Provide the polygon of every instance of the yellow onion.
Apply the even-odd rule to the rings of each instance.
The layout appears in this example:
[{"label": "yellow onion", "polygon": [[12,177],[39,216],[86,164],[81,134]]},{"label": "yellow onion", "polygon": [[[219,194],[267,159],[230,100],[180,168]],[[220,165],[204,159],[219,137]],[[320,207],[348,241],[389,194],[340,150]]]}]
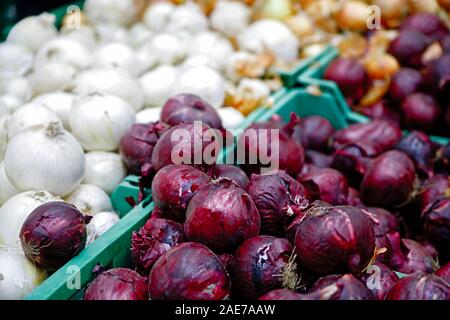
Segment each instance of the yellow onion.
[{"label": "yellow onion", "polygon": [[302,12],[298,14],[293,16],[288,17],[285,22],[294,32],[297,36],[302,37],[303,37],[314,34],[315,28],[314,24],[309,16],[303,12]]},{"label": "yellow onion", "polygon": [[336,33],[337,29],[336,22],[333,16],[337,9],[336,0],[317,0],[313,1],[304,8],[309,17],[311,17],[314,22],[316,26],[322,29],[327,32]]},{"label": "yellow onion", "polygon": [[392,78],[388,77],[385,79],[379,79],[373,82],[371,86],[364,97],[361,99],[360,104],[363,107],[372,105],[376,103],[382,99],[388,91],[390,86],[391,79]]},{"label": "yellow onion", "polygon": [[347,37],[342,40],[338,45],[338,48],[340,52],[340,56],[346,58],[358,58],[364,55],[367,49],[368,44],[366,38],[361,35],[356,33],[352,33]]},{"label": "yellow onion", "polygon": [[445,9],[449,10],[450,8],[450,0],[438,0],[439,5]]},{"label": "yellow onion", "polygon": [[361,1],[346,1],[341,7],[337,14],[336,19],[338,25],[341,29],[355,31],[363,31],[367,30],[367,22],[370,14],[369,10],[369,6],[365,3]]},{"label": "yellow onion", "polygon": [[399,64],[396,59],[392,55],[386,54],[376,55],[369,56],[364,60],[364,65],[368,74],[370,78],[375,79],[385,79],[386,77],[390,77],[394,75],[400,68]]},{"label": "yellow onion", "polygon": [[265,19],[273,19],[282,20],[292,15],[294,11],[291,2],[288,0],[263,0],[256,8],[253,17],[254,20]]},{"label": "yellow onion", "polygon": [[382,22],[387,26],[392,28],[393,27],[397,27],[407,12],[407,0],[375,0],[371,2],[380,8]]},{"label": "yellow onion", "polygon": [[408,0],[409,7],[412,13],[425,12],[429,12],[434,13],[438,10],[439,6],[436,0]]}]

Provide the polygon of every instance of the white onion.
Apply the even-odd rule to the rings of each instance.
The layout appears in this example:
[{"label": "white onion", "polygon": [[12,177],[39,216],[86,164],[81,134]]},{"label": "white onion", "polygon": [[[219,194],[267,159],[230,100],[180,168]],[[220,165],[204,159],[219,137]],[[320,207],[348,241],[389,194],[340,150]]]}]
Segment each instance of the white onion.
[{"label": "white onion", "polygon": [[172,34],[163,33],[155,36],[148,45],[143,46],[140,50],[142,51],[146,51],[155,58],[157,64],[174,64],[179,62],[185,57],[187,52],[187,48],[184,41]]},{"label": "white onion", "polygon": [[60,121],[59,117],[54,113],[44,106],[39,104],[33,103],[27,103],[13,112],[9,120],[8,125],[8,139],[12,139],[16,135],[33,126],[40,125],[46,125],[52,122],[56,122]]},{"label": "white onion", "polygon": [[54,62],[49,62],[35,69],[33,73],[30,77],[33,89],[33,94],[36,95],[54,91],[63,90],[68,87],[71,82],[75,77],[76,69],[72,65],[63,62],[53,61]]},{"label": "white onion", "polygon": [[215,32],[208,31],[197,34],[190,42],[189,51],[188,50],[190,56],[199,55],[205,55],[210,57],[214,59],[218,64],[222,66],[228,57],[234,50],[229,40],[219,34]]},{"label": "white onion", "polygon": [[236,108],[230,107],[225,107],[217,109],[220,117],[221,117],[223,127],[226,129],[233,129],[238,127],[245,119],[244,115],[238,110]]},{"label": "white onion", "polygon": [[267,98],[270,94],[270,89],[266,83],[262,80],[258,79],[243,78],[239,83],[236,90],[236,93],[238,96],[246,98],[246,99],[259,100]]},{"label": "white onion", "polygon": [[90,54],[86,47],[79,42],[68,37],[60,37],[53,39],[46,43],[37,51],[34,62],[35,69],[51,61],[56,61],[69,64],[78,69],[85,69],[90,63]]},{"label": "white onion", "polygon": [[38,16],[32,16],[25,18],[14,25],[14,26],[8,34],[7,41],[21,44],[33,51],[37,50],[45,43],[56,36],[57,31],[54,25],[55,21],[55,15],[47,13],[43,13]]},{"label": "white onion", "polygon": [[18,97],[11,94],[5,94],[0,96],[0,100],[11,112],[17,109],[22,106],[24,102],[19,98]]},{"label": "white onion", "polygon": [[33,61],[33,53],[26,47],[22,45],[8,42],[0,43],[0,79],[8,79],[23,76],[31,69]]},{"label": "white onion", "polygon": [[215,70],[220,72],[222,63],[220,63],[215,59],[212,57],[208,55],[194,55],[189,57],[183,62],[181,66],[180,66],[182,70],[186,70],[190,68],[203,67],[207,67]]},{"label": "white onion", "polygon": [[122,137],[135,121],[134,109],[124,100],[116,96],[110,95],[106,95],[94,94],[78,101],[75,100],[70,113],[69,120],[70,127],[73,134],[87,151],[97,150],[102,151],[112,151],[117,149]]},{"label": "white onion", "polygon": [[162,107],[154,107],[152,108],[147,108],[142,110],[137,113],[136,114],[136,123],[142,123],[146,124],[160,120],[160,115]]},{"label": "white onion", "polygon": [[56,195],[65,195],[69,193],[77,187],[83,178],[85,170],[85,157],[82,149],[78,141],[68,132],[64,130],[61,123],[57,122],[53,122],[46,126],[34,126],[15,136],[7,145],[4,161],[5,172],[12,184],[20,191],[33,190],[46,190]]},{"label": "white onion", "polygon": [[7,127],[10,117],[10,113],[9,106],[2,102],[1,98],[0,101],[0,159],[3,159],[8,139],[7,138]]},{"label": "white onion", "polygon": [[169,16],[169,21],[165,29],[169,32],[175,34],[181,33],[194,34],[206,30],[208,26],[208,21],[205,15],[199,6],[191,2],[182,5],[176,6]]},{"label": "white onion", "polygon": [[264,19],[253,23],[241,33],[237,37],[240,50],[245,50],[256,53],[272,53],[277,59],[287,63],[295,61],[298,56],[299,46],[299,42],[293,32],[284,24],[275,20]]},{"label": "white onion", "polygon": [[128,43],[128,34],[127,30],[123,27],[117,25],[111,24],[100,24],[95,26],[95,33],[99,44],[104,44],[112,42]]},{"label": "white onion", "polygon": [[20,192],[11,184],[11,183],[5,173],[3,161],[1,162],[0,163],[0,207],[6,201],[10,198]]},{"label": "white onion", "polygon": [[88,184],[82,184],[66,197],[66,201],[72,204],[85,215],[92,216],[99,212],[112,210],[112,205],[111,201],[109,197],[103,190],[98,187],[94,185]]},{"label": "white onion", "polygon": [[82,44],[86,49],[91,50],[95,49],[97,42],[95,30],[91,26],[83,25],[73,29],[74,28],[67,29],[69,28],[62,28],[60,32],[63,36],[69,39],[74,40]]},{"label": "white onion", "polygon": [[97,93],[115,95],[127,101],[133,108],[136,111],[140,110],[143,105],[143,93],[138,81],[134,78],[130,76],[128,72],[119,68],[96,68],[81,72],[75,79],[73,92],[82,97]]},{"label": "white onion", "polygon": [[184,71],[178,76],[172,88],[171,95],[182,93],[189,93],[198,95],[214,107],[217,108],[221,107],[223,103],[225,95],[225,85],[224,80],[221,75],[212,69],[204,67],[198,68],[191,68]]},{"label": "white onion", "polygon": [[114,42],[99,47],[94,53],[92,59],[92,65],[99,67],[119,67],[123,69],[128,71],[131,75],[136,76],[141,72],[141,68],[137,60],[137,57],[135,53],[128,45],[122,43]]},{"label": "white onion", "polygon": [[143,17],[143,21],[152,31],[159,32],[163,31],[167,26],[169,22],[171,14],[175,8],[175,6],[168,2],[158,2],[149,5],[145,11]]},{"label": "white onion", "polygon": [[58,116],[62,122],[67,131],[70,129],[69,120],[69,113],[74,99],[74,95],[70,93],[61,91],[54,91],[56,92],[46,93],[38,96],[33,99],[32,103],[43,105]]},{"label": "white onion", "polygon": [[3,94],[7,94],[12,95],[18,97],[22,101],[27,101],[31,98],[32,94],[32,87],[29,81],[23,77],[11,79],[1,81],[0,87]]},{"label": "white onion", "polygon": [[234,37],[244,30],[248,24],[250,19],[250,11],[249,7],[242,3],[237,1],[219,1],[216,5],[213,11],[210,16],[211,25],[214,29],[219,31],[230,37]]},{"label": "white onion", "polygon": [[86,160],[86,169],[83,183],[94,185],[102,189],[107,193],[110,194],[114,189],[125,177],[127,172],[119,154],[111,152],[97,151],[93,151],[85,154]]},{"label": "white onion", "polygon": [[117,213],[109,211],[100,212],[95,214],[87,226],[88,231],[88,235],[87,244],[89,244],[102,235],[119,221],[120,219]]},{"label": "white onion", "polygon": [[135,23],[130,29],[128,33],[128,42],[132,47],[136,48],[140,47],[146,43],[149,43],[153,36],[153,32],[143,23]]},{"label": "white onion", "polygon": [[23,252],[16,248],[0,247],[0,300],[19,300],[24,298],[36,288],[47,276],[46,272],[27,259]]},{"label": "white onion", "polygon": [[86,0],[84,6],[83,11],[92,23],[108,23],[117,24],[123,26],[127,26],[134,22],[137,18],[138,13],[135,0]]},{"label": "white onion", "polygon": [[144,97],[144,104],[146,107],[159,106],[163,104],[171,95],[171,90],[177,76],[177,71],[175,67],[168,65],[158,66],[157,68],[146,73],[139,79],[143,91]]},{"label": "white onion", "polygon": [[52,195],[46,191],[26,191],[28,192],[23,192],[16,195],[7,200],[0,209],[0,245],[2,245],[21,248],[20,240],[19,236],[23,223],[30,213],[39,206],[45,203],[53,201],[60,201],[60,199]]}]

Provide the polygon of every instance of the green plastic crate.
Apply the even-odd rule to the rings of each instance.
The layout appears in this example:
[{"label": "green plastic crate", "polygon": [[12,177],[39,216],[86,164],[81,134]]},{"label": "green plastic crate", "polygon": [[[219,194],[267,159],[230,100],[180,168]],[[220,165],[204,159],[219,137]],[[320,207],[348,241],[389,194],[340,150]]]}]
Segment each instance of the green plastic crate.
[{"label": "green plastic crate", "polygon": [[[338,50],[333,47],[329,47],[323,55],[312,64],[309,69],[302,73],[298,78],[298,83],[303,86],[318,86],[322,91],[331,93],[334,97],[340,110],[350,123],[364,123],[370,121],[369,117],[353,111],[347,103],[343,95],[338,86],[335,82],[322,79],[326,69],[331,62],[338,57]],[[432,140],[440,144],[444,145],[450,142],[449,138],[437,136],[429,136]],[[404,134],[408,134],[409,130],[403,130]]]},{"label": "green plastic crate", "polygon": [[66,300],[79,297],[82,293],[85,286],[91,281],[94,276],[92,270],[97,265],[108,268],[130,265],[130,253],[131,233],[143,226],[150,216],[154,206],[150,196],[149,196],[125,216],[114,226],[65,265],[53,274],[29,295],[26,300]]}]

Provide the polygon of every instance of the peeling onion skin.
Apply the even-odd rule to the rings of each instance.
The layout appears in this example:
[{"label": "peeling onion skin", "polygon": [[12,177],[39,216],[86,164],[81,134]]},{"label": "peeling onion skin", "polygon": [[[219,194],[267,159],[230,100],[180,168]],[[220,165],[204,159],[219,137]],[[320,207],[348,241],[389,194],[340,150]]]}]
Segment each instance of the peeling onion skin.
[{"label": "peeling onion skin", "polygon": [[362,274],[361,281],[363,281],[374,296],[378,300],[384,300],[389,291],[393,286],[399,279],[399,278],[395,272],[385,265],[379,262],[372,264],[366,272]]},{"label": "peeling onion skin", "polygon": [[85,247],[87,234],[85,222],[81,213],[73,205],[60,201],[46,203],[41,205],[34,210],[23,223],[20,233],[21,244],[26,256],[38,265],[49,271],[56,270],[62,266],[81,251]]},{"label": "peeling onion skin", "polygon": [[361,185],[361,198],[366,205],[373,206],[379,206],[388,207],[401,205],[409,201],[413,191],[416,177],[414,164],[410,158],[404,153],[400,151],[393,150],[384,153],[377,158],[375,160],[365,175]]},{"label": "peeling onion skin", "polygon": [[437,257],[437,251],[432,245],[424,243],[420,243],[410,239],[403,238],[401,241],[401,249],[404,254],[403,262],[401,264],[397,269],[399,271],[403,273],[410,274],[420,271],[429,273],[433,272],[438,268]]},{"label": "peeling onion skin", "polygon": [[386,297],[387,300],[450,300],[450,286],[441,278],[435,275],[421,272],[417,272],[401,279],[393,286]]},{"label": "peeling onion skin", "polygon": [[243,241],[259,234],[260,228],[260,217],[257,209],[252,199],[245,191],[230,180],[226,179],[220,179],[200,188],[192,198],[188,205],[184,227],[187,238],[191,241],[202,243],[217,253],[229,252],[236,249]]},{"label": "peeling onion skin", "polygon": [[197,243],[187,242],[179,245],[164,254],[158,259],[150,273],[148,280],[150,297],[153,300],[221,300],[228,299],[230,295],[231,283],[229,276],[224,266],[218,257],[204,245]]},{"label": "peeling onion skin", "polygon": [[339,290],[332,298],[332,300],[373,300],[374,297],[371,291],[366,287],[364,283],[351,274],[345,274],[343,275],[335,274],[333,275],[329,275],[319,279],[313,286],[311,289],[311,293],[325,288],[331,285],[337,286]]},{"label": "peeling onion skin", "polygon": [[295,238],[295,245],[298,258],[300,265],[306,268],[316,275],[325,275],[333,273],[343,273],[350,272],[354,274],[359,274],[365,269],[373,257],[375,250],[375,236],[372,223],[368,217],[359,209],[354,207],[348,206],[324,207],[319,206],[312,208],[310,212],[307,212],[305,218],[298,226]]},{"label": "peeling onion skin", "polygon": [[273,174],[261,175],[252,174],[247,191],[255,204],[261,218],[261,232],[265,234],[277,236],[282,236],[286,227],[295,216],[300,214],[302,210],[306,209],[309,205],[309,201],[306,190],[303,185],[282,171]]},{"label": "peeling onion skin", "polygon": [[147,222],[139,231],[133,232],[131,240],[131,256],[134,265],[141,274],[145,275],[149,274],[154,264],[160,256],[182,242],[186,242],[183,226],[176,222],[170,220],[152,217]]},{"label": "peeling onion skin", "polygon": [[84,297],[84,300],[148,300],[148,292],[147,283],[144,277],[141,276],[136,272],[130,269],[124,268],[115,268],[103,272],[90,284],[86,290]]},{"label": "peeling onion skin", "polygon": [[288,270],[290,257],[293,250],[291,245],[286,239],[263,235],[250,238],[243,243],[236,251],[234,256],[233,273],[232,279],[234,284],[233,292],[239,297],[253,300],[273,289],[282,288],[284,280],[283,273],[292,272],[296,272],[296,269]]}]

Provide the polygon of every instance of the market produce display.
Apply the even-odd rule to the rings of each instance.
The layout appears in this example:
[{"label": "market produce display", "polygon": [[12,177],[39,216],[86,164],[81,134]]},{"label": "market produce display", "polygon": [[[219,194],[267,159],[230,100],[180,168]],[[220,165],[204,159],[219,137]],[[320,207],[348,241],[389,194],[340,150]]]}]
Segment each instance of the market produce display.
[{"label": "market produce display", "polygon": [[[89,259],[97,259],[98,249],[109,250],[107,241],[96,240],[104,235],[121,232],[128,250],[112,263],[84,270],[77,298],[97,300],[450,300],[449,266],[450,254],[450,147],[450,133],[449,1],[226,0],[208,1],[179,1],[85,0],[82,11],[68,12],[57,29],[54,15],[47,13],[25,18],[13,26],[0,50],[0,299],[24,299],[47,279],[95,246]],[[300,118],[294,111],[288,118],[266,110],[277,104],[275,91],[286,105],[290,84],[282,82],[284,72],[295,74],[298,63],[307,57],[319,57],[329,44],[339,49],[339,56],[326,67],[323,78],[336,83],[352,110],[370,117],[369,121],[333,127],[334,121],[314,112],[314,105],[298,103],[297,109],[313,110]],[[135,213],[150,203],[153,211],[131,229],[120,221],[127,213],[117,209],[117,201],[129,204]],[[114,191],[128,175],[132,175],[137,196],[114,198]],[[380,9],[379,27],[368,28],[373,18],[370,5]],[[322,89],[307,87],[308,95],[321,96]],[[232,151],[238,153],[221,164]]]}]

